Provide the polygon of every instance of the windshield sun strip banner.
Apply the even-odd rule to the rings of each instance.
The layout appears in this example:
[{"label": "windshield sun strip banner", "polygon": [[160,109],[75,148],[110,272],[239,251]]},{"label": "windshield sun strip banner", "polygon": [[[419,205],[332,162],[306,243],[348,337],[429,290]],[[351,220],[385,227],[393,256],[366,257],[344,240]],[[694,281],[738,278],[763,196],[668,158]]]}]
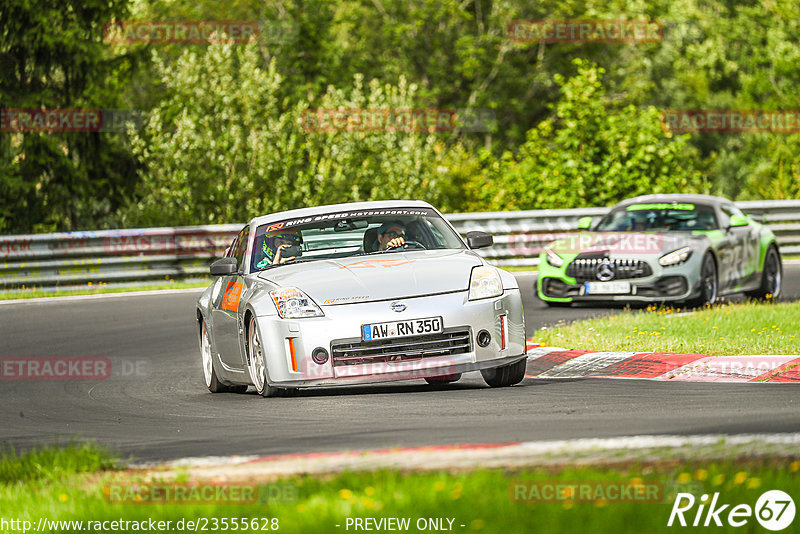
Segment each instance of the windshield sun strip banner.
[{"label": "windshield sun strip banner", "polygon": [[652,203],[650,204],[636,204],[625,207],[627,211],[661,210],[676,210],[691,211],[696,209],[695,204],[685,203]]},{"label": "windshield sun strip banner", "polygon": [[373,217],[385,217],[432,216],[439,217],[434,208],[401,208],[373,209],[328,213],[285,220],[267,224],[260,226],[257,233],[261,234],[262,230],[266,233],[289,228],[293,228],[302,225],[320,222]]}]

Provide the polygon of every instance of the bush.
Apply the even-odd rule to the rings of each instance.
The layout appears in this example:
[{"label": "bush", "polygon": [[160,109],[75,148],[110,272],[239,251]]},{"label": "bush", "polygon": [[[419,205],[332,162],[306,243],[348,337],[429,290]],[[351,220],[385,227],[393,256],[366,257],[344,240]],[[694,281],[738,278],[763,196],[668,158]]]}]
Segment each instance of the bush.
[{"label": "bush", "polygon": [[555,108],[555,116],[545,120],[528,132],[527,139],[517,154],[506,152],[489,167],[490,180],[482,190],[482,202],[491,210],[508,210],[594,206],[608,205],[632,196],[648,193],[697,192],[705,189],[700,171],[697,153],[688,143],[689,135],[675,136],[661,128],[659,112],[653,107],[640,108],[630,105],[619,108],[607,99],[602,81],[603,70],[591,62],[575,59],[579,74],[569,79],[557,74],[555,78],[564,93]]}]

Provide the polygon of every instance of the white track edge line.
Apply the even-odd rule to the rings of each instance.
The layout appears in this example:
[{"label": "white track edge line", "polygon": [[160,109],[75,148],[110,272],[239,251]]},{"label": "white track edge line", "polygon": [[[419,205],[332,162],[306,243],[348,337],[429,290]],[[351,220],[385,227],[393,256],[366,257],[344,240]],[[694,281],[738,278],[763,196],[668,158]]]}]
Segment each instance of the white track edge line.
[{"label": "white track edge line", "polygon": [[23,298],[19,299],[0,300],[0,306],[6,305],[66,302],[78,300],[90,300],[108,298],[135,297],[140,296],[159,295],[182,294],[200,292],[204,291],[208,287],[201,287],[197,288],[190,288],[155,290],[148,290],[124,292],[107,293],[84,295],[70,295],[32,298],[27,299]]}]

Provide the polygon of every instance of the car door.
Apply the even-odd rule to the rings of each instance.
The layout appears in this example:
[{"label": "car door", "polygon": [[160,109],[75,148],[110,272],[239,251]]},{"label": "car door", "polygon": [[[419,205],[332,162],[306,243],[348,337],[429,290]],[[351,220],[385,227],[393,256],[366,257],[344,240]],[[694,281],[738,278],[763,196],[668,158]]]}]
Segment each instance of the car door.
[{"label": "car door", "polygon": [[731,216],[745,216],[734,204],[724,204],[720,206],[722,227],[725,232],[726,255],[725,260],[725,281],[719,285],[723,289],[730,290],[737,288],[750,281],[757,267],[759,247],[757,228],[750,224],[743,226],[731,226]]},{"label": "car door", "polygon": [[242,327],[240,313],[240,301],[244,286],[243,273],[246,268],[243,264],[249,236],[249,226],[245,226],[238,235],[230,250],[230,255],[236,259],[239,270],[235,275],[221,277],[219,294],[212,305],[212,317],[215,342],[221,360],[227,367],[240,370],[244,368],[239,339],[239,332]]}]

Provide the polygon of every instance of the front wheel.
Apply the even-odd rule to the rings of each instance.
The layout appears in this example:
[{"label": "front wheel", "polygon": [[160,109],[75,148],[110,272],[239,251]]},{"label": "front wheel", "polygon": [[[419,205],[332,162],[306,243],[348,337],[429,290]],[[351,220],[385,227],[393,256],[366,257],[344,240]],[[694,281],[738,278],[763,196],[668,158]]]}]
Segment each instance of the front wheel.
[{"label": "front wheel", "polygon": [[779,253],[775,246],[770,246],[766,254],[762,274],[761,284],[757,290],[745,293],[750,297],[761,300],[772,299],[776,299],[780,294],[782,286],[782,265]]},{"label": "front wheel", "polygon": [[484,380],[490,387],[505,387],[514,385],[522,381],[525,374],[527,359],[523,359],[515,363],[493,368],[480,370]]},{"label": "front wheel", "polygon": [[295,392],[291,389],[274,387],[269,384],[267,378],[267,369],[265,361],[265,357],[260,335],[254,316],[251,316],[248,326],[247,337],[247,365],[251,380],[259,394],[264,397],[269,397],[288,396]]},{"label": "front wheel", "polygon": [[718,285],[718,280],[716,263],[713,257],[710,253],[706,253],[701,264],[700,279],[700,293],[698,297],[689,301],[688,304],[698,307],[706,305],[712,305],[717,301]]},{"label": "front wheel", "polygon": [[213,393],[229,392],[242,393],[247,390],[247,385],[227,385],[220,382],[216,374],[213,363],[213,356],[208,332],[204,320],[201,323],[201,335],[200,346],[204,377],[207,388]]}]

